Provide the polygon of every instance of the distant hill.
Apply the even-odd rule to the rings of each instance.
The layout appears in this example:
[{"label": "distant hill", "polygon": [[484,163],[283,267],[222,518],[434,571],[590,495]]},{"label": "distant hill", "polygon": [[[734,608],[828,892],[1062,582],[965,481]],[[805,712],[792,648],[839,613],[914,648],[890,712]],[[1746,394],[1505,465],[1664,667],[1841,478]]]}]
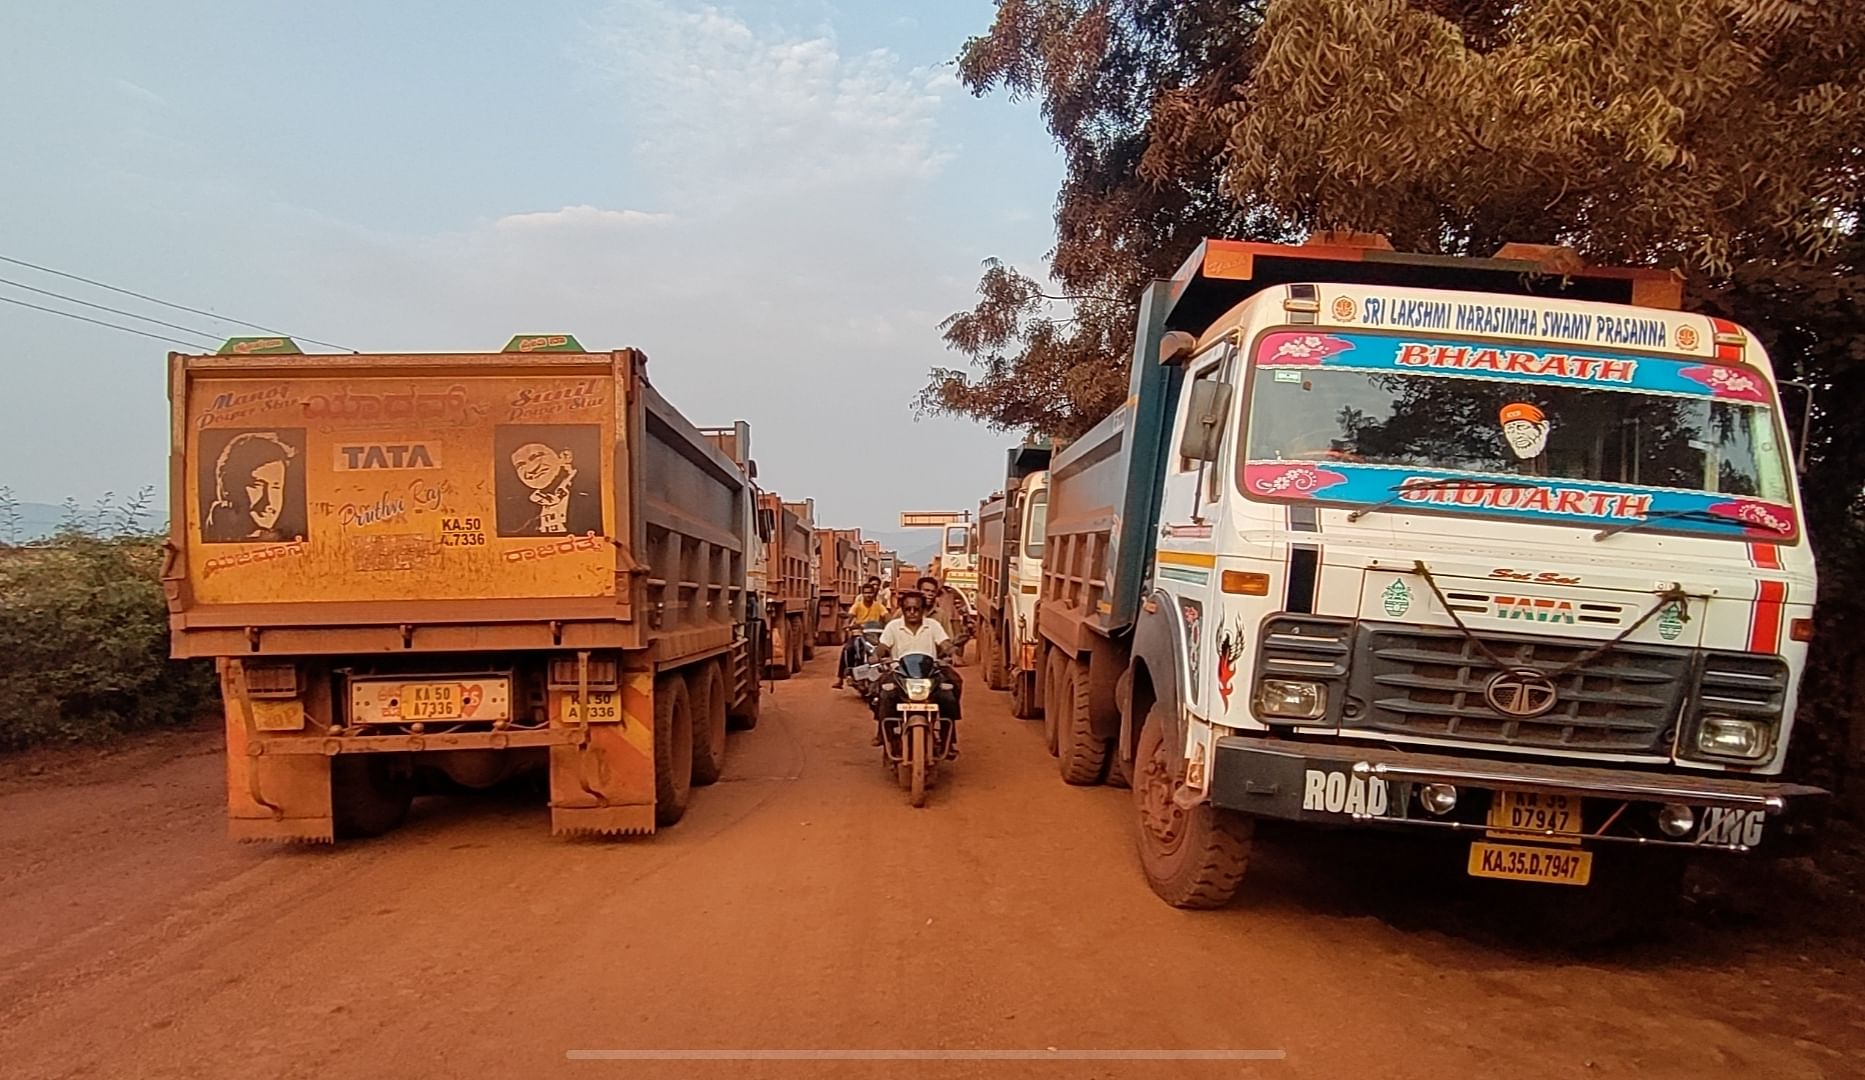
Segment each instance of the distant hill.
[{"label": "distant hill", "polygon": [[863,529],[863,538],[876,540],[885,549],[893,549],[905,561],[921,567],[925,567],[940,550],[940,533],[931,529],[883,530],[873,530]]}]

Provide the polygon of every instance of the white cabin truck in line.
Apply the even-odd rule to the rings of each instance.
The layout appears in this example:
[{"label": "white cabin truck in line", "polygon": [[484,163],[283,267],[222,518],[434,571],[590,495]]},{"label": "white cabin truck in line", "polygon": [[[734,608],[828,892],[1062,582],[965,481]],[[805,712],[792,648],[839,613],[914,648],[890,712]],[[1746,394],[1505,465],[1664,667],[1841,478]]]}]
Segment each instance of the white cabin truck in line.
[{"label": "white cabin truck in line", "polygon": [[1781,780],[1812,623],[1815,575],[1770,361],[1752,335],[1725,321],[1677,311],[1679,285],[1665,272],[1613,268],[1543,273],[1550,249],[1518,247],[1495,259],[1440,258],[1345,245],[1292,247],[1211,240],[1142,297],[1129,401],[1053,460],[1040,607],[1046,723],[1066,781],[1131,780],[1143,869],[1156,893],[1179,907],[1217,906],[1240,885],[1256,817],[1428,831],[1465,841],[1470,875],[1542,883],[1516,893],[1611,921],[1629,897],[1660,898],[1687,850],[1754,848],[1793,799],[1820,793]]}]

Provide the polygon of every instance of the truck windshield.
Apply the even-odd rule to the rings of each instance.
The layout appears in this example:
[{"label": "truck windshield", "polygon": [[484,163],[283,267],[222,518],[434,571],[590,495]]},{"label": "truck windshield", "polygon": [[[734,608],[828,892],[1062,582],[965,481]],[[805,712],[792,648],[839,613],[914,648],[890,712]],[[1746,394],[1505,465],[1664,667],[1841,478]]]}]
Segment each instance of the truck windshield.
[{"label": "truck windshield", "polygon": [[967,527],[960,526],[948,528],[946,532],[946,552],[963,552],[967,549],[969,542],[969,531]]},{"label": "truck windshield", "polygon": [[1037,560],[1043,558],[1047,492],[1046,488],[1034,492],[1030,499],[1027,514],[1027,521],[1024,532],[1024,553],[1026,558]]},{"label": "truck windshield", "polygon": [[1387,498],[1408,483],[1461,476],[1537,478],[1536,485],[1438,485],[1404,498],[1410,504],[1463,512],[1517,511],[1543,517],[1605,522],[1665,517],[1664,510],[1700,510],[1702,520],[1665,522],[1666,531],[1795,535],[1787,461],[1765,381],[1748,370],[1703,362],[1550,347],[1411,340],[1380,335],[1271,333],[1263,340],[1251,394],[1243,488],[1252,494],[1356,503]]}]

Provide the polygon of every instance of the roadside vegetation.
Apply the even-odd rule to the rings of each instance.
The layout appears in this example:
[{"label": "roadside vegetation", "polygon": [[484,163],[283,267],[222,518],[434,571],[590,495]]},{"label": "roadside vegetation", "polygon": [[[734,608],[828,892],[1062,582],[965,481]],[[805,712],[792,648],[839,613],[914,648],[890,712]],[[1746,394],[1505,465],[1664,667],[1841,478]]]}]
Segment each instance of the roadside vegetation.
[{"label": "roadside vegetation", "polygon": [[88,509],[68,500],[64,520],[51,538],[22,540],[18,503],[9,489],[0,488],[0,752],[51,742],[91,742],[139,729],[190,722],[211,706],[215,689],[211,664],[170,662],[166,606],[160,581],[164,537],[143,524],[155,493],[149,489],[124,502],[108,495]]}]

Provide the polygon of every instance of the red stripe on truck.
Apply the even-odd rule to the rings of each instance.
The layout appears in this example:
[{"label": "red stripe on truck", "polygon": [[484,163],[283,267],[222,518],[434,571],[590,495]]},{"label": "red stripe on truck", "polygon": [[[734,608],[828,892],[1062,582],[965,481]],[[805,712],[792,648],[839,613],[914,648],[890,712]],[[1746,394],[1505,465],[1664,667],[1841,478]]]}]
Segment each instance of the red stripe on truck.
[{"label": "red stripe on truck", "polygon": [[1783,608],[1787,593],[1787,583],[1776,580],[1763,580],[1758,583],[1758,592],[1753,612],[1749,645],[1751,652],[1776,654],[1779,650],[1783,616]]}]

